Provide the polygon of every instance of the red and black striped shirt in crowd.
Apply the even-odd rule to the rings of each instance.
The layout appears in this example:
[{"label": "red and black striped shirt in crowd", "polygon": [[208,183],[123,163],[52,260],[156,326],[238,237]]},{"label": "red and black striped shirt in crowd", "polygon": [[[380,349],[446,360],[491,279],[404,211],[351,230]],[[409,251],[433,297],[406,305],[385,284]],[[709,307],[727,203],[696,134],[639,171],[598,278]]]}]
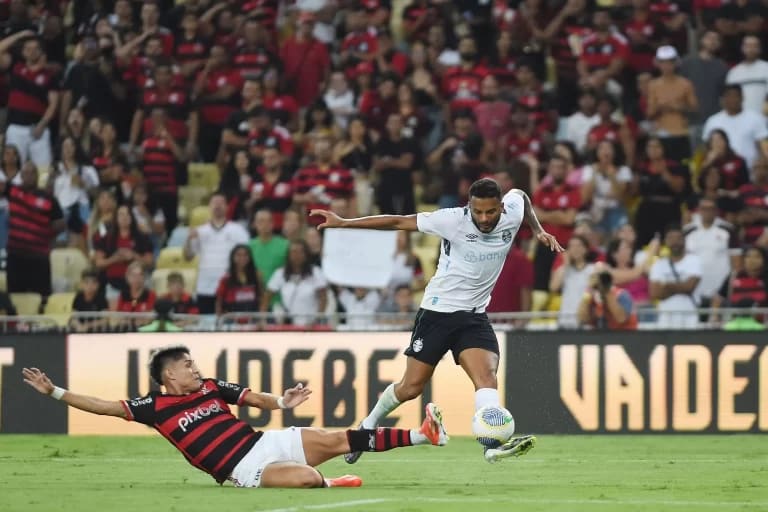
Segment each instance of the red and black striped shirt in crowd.
[{"label": "red and black striped shirt in crowd", "polygon": [[161,297],[165,300],[171,302],[172,306],[171,312],[178,314],[185,314],[194,315],[199,314],[199,308],[193,298],[187,293],[182,293],[182,295],[176,299],[169,293]]},{"label": "red and black striped shirt in crowd", "polygon": [[116,309],[118,312],[129,313],[140,313],[153,312],[156,300],[156,295],[153,290],[143,289],[139,295],[134,297],[128,289],[123,289],[118,298]]},{"label": "red and black striped shirt in crowd", "polygon": [[142,170],[149,189],[154,194],[175,194],[177,191],[177,184],[176,173],[177,161],[169,143],[166,139],[153,136],[145,139],[142,143],[143,159]]},{"label": "red and black striped shirt in crowd", "polygon": [[464,108],[474,108],[480,101],[481,84],[483,80],[490,72],[481,65],[477,65],[468,70],[460,66],[450,68],[444,73],[442,87],[444,96],[450,101],[450,107],[452,111]]},{"label": "red and black striped shirt in crowd", "polygon": [[594,33],[584,38],[582,49],[581,59],[586,65],[590,72],[607,68],[614,59],[621,59],[626,62],[630,56],[630,52],[628,42],[622,35],[613,33],[604,37],[600,34]]},{"label": "red and black striped shirt in crowd", "polygon": [[[740,193],[745,209],[768,210],[768,187],[750,183],[740,187]],[[761,221],[750,223],[744,223],[744,242],[749,245],[754,244],[762,235],[766,229],[766,223]]]},{"label": "red and black striped shirt in crowd", "polygon": [[[326,167],[311,165],[301,169],[294,175],[293,182],[294,193],[303,194],[313,190],[319,195],[325,195],[328,202],[309,202],[306,206],[307,211],[314,209],[327,209],[330,204],[330,200],[340,198],[348,199],[353,197],[355,184],[353,174],[347,169],[336,167]],[[323,220],[316,217],[308,217],[308,221],[313,227]]]},{"label": "red and black striped shirt in crowd", "polygon": [[291,173],[287,172],[283,172],[276,180],[269,181],[265,176],[266,170],[262,167],[257,170],[254,181],[251,186],[251,197],[257,196],[258,200],[252,205],[253,211],[257,211],[261,209],[267,209],[272,212],[274,229],[279,232],[282,228],[285,213],[291,206],[294,192]]},{"label": "red and black striped shirt in crowd", "polygon": [[63,218],[63,213],[57,200],[50,194],[42,190],[25,190],[17,186],[11,186],[8,191],[7,197],[9,204],[9,230],[7,246],[7,251],[11,253],[28,255],[32,257],[47,257],[55,234],[50,224]]},{"label": "red and black striped shirt in crowd", "polygon": [[129,421],[135,421],[153,427],[178,449],[192,465],[209,474],[219,483],[223,483],[230,475],[235,467],[263,435],[262,431],[255,431],[245,422],[236,418],[231,412],[228,404],[241,406],[249,389],[239,385],[205,378],[199,391],[186,395],[171,395],[152,392],[146,396],[122,402]]},{"label": "red and black striped shirt in crowd", "polygon": [[216,297],[222,301],[222,308],[224,313],[243,312],[251,312],[259,310],[260,298],[260,288],[258,283],[242,284],[244,283],[234,283],[230,278],[229,274],[225,274],[220,280],[219,284],[216,291]]},{"label": "red and black striped shirt in crowd", "polygon": [[58,74],[45,67],[33,69],[22,63],[16,63],[11,70],[10,77],[7,123],[19,125],[35,125],[42,119],[48,106],[48,94],[52,91],[58,91],[60,87],[60,78]]},{"label": "red and black striped shirt in crowd", "polygon": [[176,41],[175,54],[176,62],[181,66],[193,63],[203,62],[207,59],[210,46],[209,42],[202,38],[197,36],[189,39],[182,36]]},{"label": "red and black striped shirt in crowd", "polygon": [[177,142],[183,144],[188,136],[188,127],[187,123],[190,111],[190,100],[186,90],[179,88],[173,88],[162,90],[156,87],[152,87],[143,92],[141,103],[141,107],[144,113],[143,132],[145,137],[153,134],[152,109],[163,109],[167,115],[167,129]]},{"label": "red and black striped shirt in crowd", "polygon": [[730,282],[729,302],[733,307],[745,300],[749,300],[759,307],[763,307],[768,306],[768,287],[762,277],[758,276],[751,276],[743,271],[733,276]]},{"label": "red and black striped shirt in crowd", "polygon": [[242,79],[261,77],[266,70],[271,67],[280,68],[280,61],[274,53],[263,47],[252,49],[241,46],[236,52],[233,58],[233,65],[240,73]]},{"label": "red and black striped shirt in crowd", "polygon": [[227,86],[232,86],[237,93],[227,98],[217,99],[202,99],[199,103],[199,109],[201,121],[207,124],[223,127],[232,113],[237,111],[240,107],[239,100],[239,93],[242,88],[243,81],[237,69],[221,69],[208,74],[205,81],[204,92],[206,95],[215,93]]}]

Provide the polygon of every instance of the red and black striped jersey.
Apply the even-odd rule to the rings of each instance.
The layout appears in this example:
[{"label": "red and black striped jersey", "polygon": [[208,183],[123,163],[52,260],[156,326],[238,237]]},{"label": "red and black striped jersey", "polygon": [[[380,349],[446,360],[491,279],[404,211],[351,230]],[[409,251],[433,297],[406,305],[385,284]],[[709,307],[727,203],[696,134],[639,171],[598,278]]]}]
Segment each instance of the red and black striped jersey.
[{"label": "red and black striped jersey", "polygon": [[751,276],[743,271],[735,274],[729,283],[725,282],[727,287],[730,283],[730,292],[728,298],[729,302],[733,307],[743,300],[750,300],[759,307],[763,307],[768,306],[768,287],[765,281],[760,277]]},{"label": "red and black striped jersey", "polygon": [[171,88],[167,90],[162,90],[154,86],[142,92],[141,107],[144,113],[143,132],[145,137],[153,132],[152,110],[157,108],[165,110],[167,117],[167,128],[170,134],[178,141],[182,143],[188,138],[188,127],[187,123],[190,111],[190,100],[186,90],[179,88]]},{"label": "red and black striped jersey", "polygon": [[57,200],[50,194],[42,190],[26,190],[12,184],[8,191],[7,197],[9,204],[9,226],[7,248],[8,252],[39,257],[47,257],[55,234],[51,225],[55,221],[63,218],[63,213]]},{"label": "red and black striped jersey", "polygon": [[233,415],[228,405],[241,405],[249,389],[236,384],[205,378],[199,391],[185,395],[171,395],[153,392],[143,397],[122,401],[128,421],[135,421],[153,427],[178,449],[192,465],[214,477],[221,484],[228,478],[235,467],[263,435],[261,431],[255,431],[246,423]]},{"label": "red and black striped jersey", "polygon": [[220,280],[216,292],[216,297],[222,301],[222,308],[224,313],[239,312],[251,312],[259,310],[260,296],[259,283],[244,284],[240,283],[233,283],[230,279],[229,274],[225,274]]},{"label": "red and black striped jersey", "polygon": [[28,125],[35,125],[42,119],[48,106],[48,94],[52,91],[58,91],[60,87],[60,75],[45,67],[33,69],[22,63],[16,63],[12,68],[10,76],[7,124]]},{"label": "red and black striped jersey", "polygon": [[183,65],[196,62],[206,61],[210,47],[210,43],[206,40],[200,37],[196,36],[190,39],[181,36],[176,42],[174,54],[176,61],[179,65]]},{"label": "red and black striped jersey", "polygon": [[280,68],[280,61],[274,53],[264,47],[260,47],[256,49],[251,49],[240,46],[233,57],[233,67],[237,69],[243,79],[254,77],[260,78],[267,69],[271,67]]},{"label": "red and black striped jersey", "polygon": [[[750,183],[743,186],[739,189],[745,209],[751,209],[768,210],[768,187]],[[743,223],[744,231],[744,242],[747,244],[754,244],[762,235],[766,230],[766,223],[762,221],[748,222]]]},{"label": "red and black striped jersey", "polygon": [[601,34],[593,33],[585,38],[582,44],[582,50],[581,59],[587,66],[590,72],[606,68],[616,59],[628,60],[630,53],[628,42],[621,34],[613,33],[604,38]]},{"label": "red and black striped jersey", "polygon": [[442,87],[445,98],[449,100],[451,110],[466,108],[473,108],[480,100],[481,84],[483,80],[489,73],[482,65],[478,65],[468,70],[460,66],[453,67],[448,69],[443,76],[443,82]]},{"label": "red and black striped jersey", "polygon": [[169,143],[163,138],[153,136],[145,139],[142,144],[143,156],[143,163],[142,168],[149,190],[153,193],[176,193],[177,188],[176,171],[177,162]]},{"label": "red and black striped jersey", "polygon": [[251,197],[257,194],[258,198],[252,206],[253,210],[267,209],[271,211],[273,216],[273,222],[276,232],[282,229],[284,214],[290,207],[293,201],[293,190],[292,177],[289,172],[283,172],[276,181],[268,181],[265,177],[265,169],[262,167],[257,170],[254,181],[251,187]]},{"label": "red and black striped jersey", "polygon": [[226,98],[212,99],[204,98],[199,101],[199,109],[201,121],[204,123],[223,127],[232,113],[237,111],[240,107],[239,100],[239,93],[242,87],[243,81],[237,69],[221,69],[209,73],[206,79],[204,89],[204,94],[209,95],[215,93],[223,88],[227,86],[231,86],[235,92],[230,96]]},{"label": "red and black striped jersey", "polygon": [[[328,209],[331,199],[343,198],[347,199],[354,197],[354,177],[348,169],[337,167],[328,167],[322,168],[316,165],[311,165],[298,170],[293,179],[294,193],[304,194],[314,190],[318,196],[326,196],[326,202],[309,202],[306,206],[307,211],[314,209]],[[318,224],[322,220],[311,216],[307,221],[313,226]]]}]

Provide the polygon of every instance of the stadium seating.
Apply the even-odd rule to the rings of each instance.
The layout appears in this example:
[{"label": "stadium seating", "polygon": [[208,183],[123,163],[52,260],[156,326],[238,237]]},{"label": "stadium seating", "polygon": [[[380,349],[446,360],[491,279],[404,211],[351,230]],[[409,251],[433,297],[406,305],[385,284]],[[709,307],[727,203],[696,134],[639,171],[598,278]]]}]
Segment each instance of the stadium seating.
[{"label": "stadium seating", "polygon": [[183,255],[183,249],[180,247],[166,247],[160,251],[156,263],[156,269],[197,269],[198,263],[198,256],[189,261],[186,260]]},{"label": "stadium seating", "polygon": [[44,314],[56,321],[57,325],[61,326],[65,326],[68,324],[72,309],[73,302],[76,294],[72,292],[66,292],[64,293],[55,293],[50,296],[49,297],[44,309]]},{"label": "stadium seating", "polygon": [[0,271],[0,291],[7,291],[7,275],[5,271]]},{"label": "stadium seating", "polygon": [[206,163],[190,163],[188,167],[188,185],[191,187],[200,187],[204,189],[208,192],[213,192],[218,188],[220,180],[220,174],[216,164]]},{"label": "stadium seating", "polygon": [[81,273],[90,266],[90,263],[81,250],[74,248],[57,248],[52,250],[50,256],[52,283],[52,288],[54,292],[70,292],[76,290],[81,277]]},{"label": "stadium seating", "polygon": [[180,219],[189,219],[189,215],[195,207],[203,205],[210,194],[210,192],[206,187],[200,186],[187,185],[179,187],[178,191],[179,203],[179,210],[178,214]]},{"label": "stadium seating", "polygon": [[189,227],[197,227],[206,223],[210,220],[210,211],[208,206],[197,206],[190,212],[189,217]]},{"label": "stadium seating", "polygon": [[19,316],[30,316],[39,314],[42,301],[41,295],[37,293],[12,293],[10,296],[11,300],[15,307]]},{"label": "stadium seating", "polygon": [[178,272],[183,276],[185,284],[185,291],[189,293],[194,293],[198,270],[194,268],[185,268],[181,269],[175,268],[157,268],[152,274],[152,287],[158,296],[162,296],[168,292],[167,287],[167,279],[168,275],[174,272]]}]

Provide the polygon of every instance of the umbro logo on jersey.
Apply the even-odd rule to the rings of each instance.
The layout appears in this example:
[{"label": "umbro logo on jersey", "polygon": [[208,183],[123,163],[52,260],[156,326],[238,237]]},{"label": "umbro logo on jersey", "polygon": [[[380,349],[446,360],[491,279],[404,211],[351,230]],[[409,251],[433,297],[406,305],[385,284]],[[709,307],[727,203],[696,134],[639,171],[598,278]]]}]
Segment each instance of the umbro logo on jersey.
[{"label": "umbro logo on jersey", "polygon": [[478,236],[477,234],[472,233],[468,233],[466,236],[467,241],[470,242],[474,242],[477,240]]}]

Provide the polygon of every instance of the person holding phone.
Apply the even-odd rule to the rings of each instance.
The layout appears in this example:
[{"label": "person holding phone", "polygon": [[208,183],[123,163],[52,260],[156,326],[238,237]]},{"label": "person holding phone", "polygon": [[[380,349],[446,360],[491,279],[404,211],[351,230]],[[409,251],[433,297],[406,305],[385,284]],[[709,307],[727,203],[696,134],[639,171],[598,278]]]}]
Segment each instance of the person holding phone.
[{"label": "person holding phone", "polygon": [[578,315],[579,321],[582,326],[589,326],[596,329],[621,330],[636,330],[638,321],[633,301],[629,293],[625,290],[613,285],[613,277],[608,267],[604,264],[599,263],[595,265],[595,270],[590,277],[589,288],[584,294],[579,306]]}]

